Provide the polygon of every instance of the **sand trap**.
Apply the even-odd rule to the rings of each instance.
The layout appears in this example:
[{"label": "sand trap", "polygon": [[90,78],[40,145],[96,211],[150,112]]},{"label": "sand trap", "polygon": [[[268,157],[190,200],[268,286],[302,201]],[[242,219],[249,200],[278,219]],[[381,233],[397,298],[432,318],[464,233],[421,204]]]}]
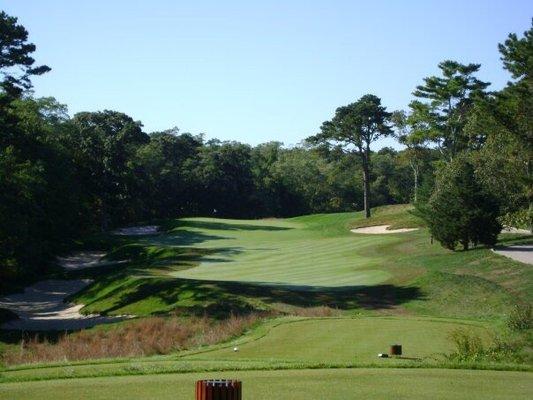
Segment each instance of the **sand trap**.
[{"label": "sand trap", "polygon": [[118,229],[112,232],[113,234],[118,235],[129,236],[152,235],[159,233],[159,226],[155,225],[150,225],[146,226],[129,227]]},{"label": "sand trap", "polygon": [[393,229],[395,230],[388,229],[391,225],[378,225],[376,226],[372,226],[353,229],[352,228],[351,232],[361,234],[391,234],[396,233],[409,232],[418,230],[418,228],[409,228]]},{"label": "sand trap", "polygon": [[97,266],[103,263],[102,259],[106,254],[105,252],[91,251],[86,251],[84,252],[78,252],[68,256],[62,257],[57,257],[59,265],[68,270],[76,270],[88,268]]},{"label": "sand trap", "polygon": [[[76,293],[91,283],[91,279],[78,279],[76,280],[45,280],[25,288],[24,292],[8,295],[0,298],[0,308],[4,308],[16,313],[19,318],[2,324],[0,328],[5,329],[34,331],[41,330],[73,330],[91,327],[98,324],[120,321],[132,316],[115,316],[111,317],[96,315],[82,315],[80,311],[84,305],[67,303],[63,300]],[[122,263],[128,261],[101,261],[107,253],[96,251],[85,251],[62,257],[58,257],[58,263],[67,270],[71,271],[100,266]]]},{"label": "sand trap", "polygon": [[98,251],[86,251],[82,252],[77,252],[72,254],[68,256],[61,257],[57,257],[57,260],[60,266],[70,271],[83,269],[87,268],[107,266],[121,264],[125,263],[129,260],[104,260],[106,253]]},{"label": "sand trap", "polygon": [[65,298],[79,291],[92,282],[88,278],[78,280],[45,280],[25,288],[24,292],[8,295],[0,299],[0,308],[5,308],[14,312],[18,315],[18,319],[9,321],[1,325],[0,329],[26,330],[30,331],[43,330],[70,330],[86,328],[99,324],[119,321],[130,317],[124,316],[109,317],[96,315],[83,315],[79,312],[83,305],[63,302]]}]

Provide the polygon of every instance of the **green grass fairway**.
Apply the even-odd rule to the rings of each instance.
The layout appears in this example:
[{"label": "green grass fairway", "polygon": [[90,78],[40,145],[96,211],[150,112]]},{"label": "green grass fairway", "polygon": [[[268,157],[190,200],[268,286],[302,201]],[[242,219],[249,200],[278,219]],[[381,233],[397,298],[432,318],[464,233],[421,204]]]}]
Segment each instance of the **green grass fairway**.
[{"label": "green grass fairway", "polygon": [[377,353],[387,353],[390,344],[398,343],[403,345],[403,352],[405,358],[421,359],[432,357],[438,358],[444,353],[449,353],[453,346],[447,335],[452,331],[460,328],[475,332],[481,336],[487,335],[485,329],[479,325],[467,324],[455,321],[436,320],[408,317],[360,317],[362,318],[309,319],[279,324],[268,331],[266,335],[257,339],[252,334],[247,342],[245,337],[238,352],[234,352],[232,346],[187,357],[188,358],[210,360],[252,360],[305,361],[331,363],[340,362],[372,362],[391,363],[390,359],[377,359]]},{"label": "green grass fairway", "polygon": [[329,232],[324,230],[322,225],[314,226],[309,223],[310,218],[295,218],[287,220],[265,220],[251,221],[208,219],[204,218],[184,219],[168,234],[175,237],[178,244],[180,240],[191,241],[198,237],[197,247],[220,250],[201,259],[199,266],[174,273],[173,276],[182,278],[248,282],[305,287],[334,287],[378,284],[388,279],[392,275],[378,267],[380,259],[378,255],[368,254],[370,249],[378,244],[398,242],[398,237],[361,236],[352,234],[348,231],[347,222],[354,217],[349,214],[328,215],[327,224],[338,228]]},{"label": "green grass fairway", "polygon": [[503,319],[518,296],[528,300],[533,300],[533,270],[527,266],[495,254],[487,249],[479,248],[466,252],[449,252],[436,243],[431,245],[427,230],[384,235],[351,234],[350,227],[377,224],[390,224],[396,227],[412,227],[421,224],[408,211],[408,206],[388,206],[376,209],[371,220],[365,220],[361,213],[320,214],[287,219],[233,220],[206,218],[190,218],[165,221],[162,226],[164,233],[156,236],[122,238],[104,237],[99,244],[110,249],[109,258],[131,261],[117,266],[73,272],[66,276],[95,278],[96,282],[73,297],[74,301],[87,305],[82,311],[88,313],[126,314],[145,315],[170,312],[177,309],[203,314],[256,309],[275,309],[283,311],[293,306],[302,307],[325,305],[345,310],[393,310],[401,306],[418,314],[458,318]]},{"label": "green grass fairway", "polygon": [[50,399],[57,400],[132,400],[136,399],[179,400],[189,400],[194,398],[194,382],[199,379],[224,377],[239,379],[243,381],[243,398],[247,400],[279,399],[284,400],[364,399],[385,400],[394,399],[425,400],[429,398],[434,400],[447,399],[462,400],[511,399],[515,400],[530,399],[533,395],[533,373],[518,372],[445,370],[411,369],[332,369],[323,370],[250,371],[217,373],[152,375],[104,378],[68,379],[37,382],[9,383],[0,385],[0,398],[14,400]]}]

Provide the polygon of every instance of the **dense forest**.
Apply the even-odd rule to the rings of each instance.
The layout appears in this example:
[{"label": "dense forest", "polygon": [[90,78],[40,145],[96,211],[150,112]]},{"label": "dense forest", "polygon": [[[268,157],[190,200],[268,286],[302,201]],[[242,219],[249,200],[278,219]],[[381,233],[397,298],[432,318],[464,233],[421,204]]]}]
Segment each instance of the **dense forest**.
[{"label": "dense forest", "polygon": [[[532,51],[533,32],[530,28],[523,38],[512,34],[499,46],[504,68],[511,73],[509,85],[499,92],[488,92],[488,84],[476,78],[480,65],[445,61],[439,65],[442,75],[424,78],[413,93],[415,98],[406,111],[387,110],[376,96],[366,95],[354,103],[337,109],[335,115],[299,146],[289,147],[275,141],[254,146],[238,142],[211,140],[173,128],[160,132],[144,132],[142,123],[121,112],[109,110],[68,114],[67,106],[52,98],[34,98],[31,89],[31,77],[49,72],[48,66],[35,66],[31,55],[36,47],[28,41],[28,32],[12,16],[0,13],[0,70],[3,76],[0,97],[0,290],[13,280],[44,272],[50,262],[71,240],[90,233],[112,229],[118,226],[178,216],[212,216],[242,218],[282,217],[313,213],[360,210],[379,205],[412,202],[437,205],[439,200],[435,193],[445,190],[453,170],[467,171],[459,179],[474,181],[473,190],[486,193],[500,221],[518,226],[531,226],[531,166],[533,140],[531,131]],[[402,145],[400,150],[387,147],[375,152],[370,145],[381,136],[395,136]]]}]

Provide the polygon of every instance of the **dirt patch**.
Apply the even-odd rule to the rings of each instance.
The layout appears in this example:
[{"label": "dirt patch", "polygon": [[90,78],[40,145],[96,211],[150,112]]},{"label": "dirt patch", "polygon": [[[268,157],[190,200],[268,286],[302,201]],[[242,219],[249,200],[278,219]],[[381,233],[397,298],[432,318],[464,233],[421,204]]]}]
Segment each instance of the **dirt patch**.
[{"label": "dirt patch", "polygon": [[407,228],[393,229],[389,229],[390,225],[375,225],[377,226],[372,226],[353,229],[352,228],[351,232],[361,234],[388,234],[408,232],[415,231],[420,228]]}]

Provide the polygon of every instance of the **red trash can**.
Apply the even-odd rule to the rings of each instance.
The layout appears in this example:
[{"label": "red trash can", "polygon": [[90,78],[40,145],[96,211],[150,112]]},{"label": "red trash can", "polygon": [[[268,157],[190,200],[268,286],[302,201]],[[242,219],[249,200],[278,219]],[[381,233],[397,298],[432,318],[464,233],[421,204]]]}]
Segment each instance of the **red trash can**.
[{"label": "red trash can", "polygon": [[241,381],[220,379],[215,379],[211,380],[200,380],[196,382],[196,400],[242,400],[242,388]]}]

